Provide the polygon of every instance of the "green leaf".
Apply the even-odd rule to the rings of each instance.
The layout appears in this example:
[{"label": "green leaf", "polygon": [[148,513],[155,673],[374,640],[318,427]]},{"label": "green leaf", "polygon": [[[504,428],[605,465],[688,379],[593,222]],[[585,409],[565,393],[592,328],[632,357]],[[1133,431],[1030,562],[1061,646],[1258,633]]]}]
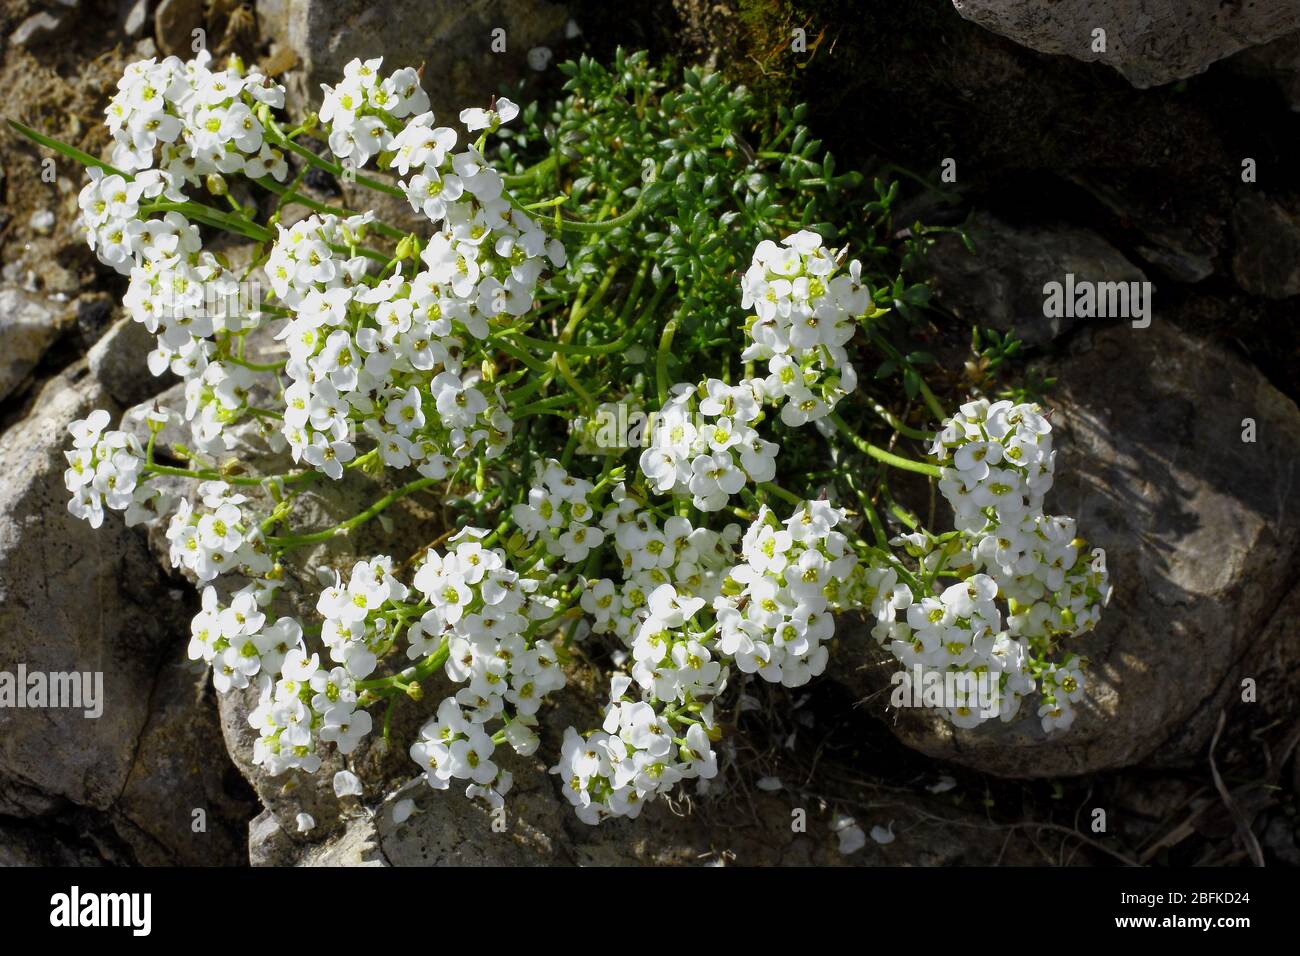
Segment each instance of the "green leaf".
[{"label": "green leaf", "polygon": [[99,168],[109,173],[121,176],[128,181],[132,180],[133,176],[75,147],[44,135],[29,127],[12,119],[6,119],[7,123],[17,132],[38,144],[53,150],[85,166]]}]

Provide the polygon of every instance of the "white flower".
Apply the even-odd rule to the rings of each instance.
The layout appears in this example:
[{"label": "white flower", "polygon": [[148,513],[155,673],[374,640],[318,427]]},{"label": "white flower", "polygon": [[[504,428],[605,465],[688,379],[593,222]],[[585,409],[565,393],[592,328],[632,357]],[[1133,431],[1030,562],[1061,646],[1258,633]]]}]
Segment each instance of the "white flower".
[{"label": "white flower", "polygon": [[347,796],[361,796],[363,792],[362,784],[358,777],[350,771],[342,770],[335,773],[332,783],[335,795],[340,798]]}]

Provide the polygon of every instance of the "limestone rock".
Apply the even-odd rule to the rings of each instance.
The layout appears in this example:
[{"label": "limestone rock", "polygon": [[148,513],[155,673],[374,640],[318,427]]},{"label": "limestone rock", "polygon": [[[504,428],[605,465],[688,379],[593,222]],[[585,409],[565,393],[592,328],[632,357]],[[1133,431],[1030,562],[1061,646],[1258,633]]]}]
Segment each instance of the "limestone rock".
[{"label": "limestone rock", "polygon": [[1092,282],[1128,282],[1145,280],[1145,274],[1098,234],[1081,226],[1015,227],[987,213],[974,213],[967,229],[976,251],[972,254],[957,236],[945,235],[932,246],[926,260],[937,298],[961,318],[1003,331],[1011,330],[1028,345],[1042,346],[1071,330],[1081,319],[1044,316],[1044,285],[1050,282],[1065,283],[1067,274]]},{"label": "limestone rock", "polygon": [[177,379],[169,372],[163,377],[153,377],[146,364],[147,356],[156,346],[156,336],[148,332],[142,324],[126,316],[115,322],[91,349],[87,357],[91,372],[115,401],[125,406],[136,404],[164,390]]},{"label": "limestone rock", "polygon": [[225,752],[209,670],[188,660],[184,639],[176,639],[158,674],[150,701],[150,713],[136,749],[134,761],[115,810],[131,826],[118,828],[127,842],[132,844],[138,861],[147,865],[241,865],[247,857],[247,824],[256,811],[255,803]]},{"label": "limestone rock", "polygon": [[[562,36],[567,17],[563,6],[544,0],[410,0],[380,5],[362,0],[259,0],[257,10],[264,34],[294,50],[301,62],[300,86],[289,91],[315,104],[321,100],[320,84],[337,84],[346,63],[354,57],[384,57],[384,69],[425,64],[425,85],[440,123],[452,122],[464,107],[483,104],[504,85],[527,75],[526,56],[530,48],[554,42]],[[493,52],[495,29],[504,30],[505,52]]]},{"label": "limestone rock", "polygon": [[13,287],[0,288],[0,400],[4,399],[18,387],[61,333],[62,324],[55,310],[41,298]]},{"label": "limestone rock", "polygon": [[[1266,654],[1268,643],[1295,638],[1293,618],[1275,619],[1300,567],[1300,516],[1295,509],[1300,410],[1247,364],[1217,347],[1177,331],[1158,317],[1148,330],[1118,326],[1079,336],[1074,354],[1049,369],[1059,380],[1051,399],[1057,440],[1057,481],[1046,503],[1051,512],[1073,514],[1091,545],[1104,548],[1116,593],[1096,630],[1073,644],[1089,661],[1087,696],[1071,731],[1047,738],[1035,718],[959,732],[918,709],[884,715],[899,739],[924,753],[1005,777],[1079,775],[1148,761],[1178,764],[1202,758],[1220,709],[1239,681],[1242,661]],[[888,687],[887,656],[866,633],[843,629],[844,643],[860,664],[841,662],[841,674],[863,699]],[[1255,442],[1242,442],[1246,418],[1255,422]],[[868,706],[883,714],[887,692]]]},{"label": "limestone rock", "polygon": [[164,55],[176,55],[186,59],[192,56],[193,30],[204,27],[204,6],[201,0],[161,0],[154,14],[155,38]]},{"label": "limestone rock", "polygon": [[[1069,55],[1080,60],[1102,62],[1115,69],[1137,88],[1148,88],[1199,74],[1221,58],[1300,30],[1300,8],[1288,0],[1260,0],[1251,4],[1223,3],[1218,0],[1006,0],[952,0],[956,11],[964,18],[1038,52]],[[1104,49],[1098,41],[1095,30],[1104,30]]]},{"label": "limestone rock", "polygon": [[88,807],[107,809],[121,793],[131,767],[136,742],[148,716],[150,697],[162,648],[183,631],[183,603],[172,596],[139,536],[124,527],[119,513],[109,513],[98,531],[69,514],[63,476],[68,423],[97,407],[115,408],[83,366],[50,382],[38,397],[33,414],[0,436],[0,586],[0,670],[14,672],[20,663],[30,672],[103,672],[103,715],[91,720],[75,709],[0,708],[0,777]]},{"label": "limestone rock", "polygon": [[1248,191],[1241,197],[1233,212],[1233,229],[1236,239],[1236,248],[1232,262],[1234,274],[1242,288],[1253,294],[1274,298],[1283,298],[1300,294],[1300,210],[1281,202],[1272,200],[1254,191]]}]

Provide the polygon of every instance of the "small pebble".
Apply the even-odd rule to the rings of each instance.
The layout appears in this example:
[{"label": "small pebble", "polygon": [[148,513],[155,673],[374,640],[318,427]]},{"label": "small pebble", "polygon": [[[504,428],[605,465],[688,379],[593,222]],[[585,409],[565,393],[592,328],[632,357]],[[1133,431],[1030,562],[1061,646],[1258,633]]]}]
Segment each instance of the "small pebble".
[{"label": "small pebble", "polygon": [[836,833],[839,843],[838,850],[840,854],[846,856],[858,851],[865,845],[866,835],[858,825],[853,817],[845,815],[839,815],[833,819],[831,826],[832,831]]},{"label": "small pebble", "polygon": [[539,72],[544,71],[550,63],[553,57],[553,53],[549,47],[539,46],[529,50],[527,56],[527,62],[532,69]]},{"label": "small pebble", "polygon": [[393,823],[401,825],[410,817],[414,810],[415,805],[413,800],[409,799],[403,799],[396,802],[393,807],[392,814]]},{"label": "small pebble", "polygon": [[892,830],[893,821],[891,821],[888,828],[882,827],[878,825],[873,827],[871,831],[871,837],[877,844],[886,845],[892,843],[897,838]]}]

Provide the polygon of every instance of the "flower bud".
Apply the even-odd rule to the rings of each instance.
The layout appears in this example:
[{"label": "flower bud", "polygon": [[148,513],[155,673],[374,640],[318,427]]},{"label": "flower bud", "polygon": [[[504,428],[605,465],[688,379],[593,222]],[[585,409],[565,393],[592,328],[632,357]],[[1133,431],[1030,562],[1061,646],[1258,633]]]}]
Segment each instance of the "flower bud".
[{"label": "flower bud", "polygon": [[225,196],[228,192],[228,186],[224,177],[219,173],[212,173],[207,175],[206,180],[206,186],[209,192],[215,196]]}]

